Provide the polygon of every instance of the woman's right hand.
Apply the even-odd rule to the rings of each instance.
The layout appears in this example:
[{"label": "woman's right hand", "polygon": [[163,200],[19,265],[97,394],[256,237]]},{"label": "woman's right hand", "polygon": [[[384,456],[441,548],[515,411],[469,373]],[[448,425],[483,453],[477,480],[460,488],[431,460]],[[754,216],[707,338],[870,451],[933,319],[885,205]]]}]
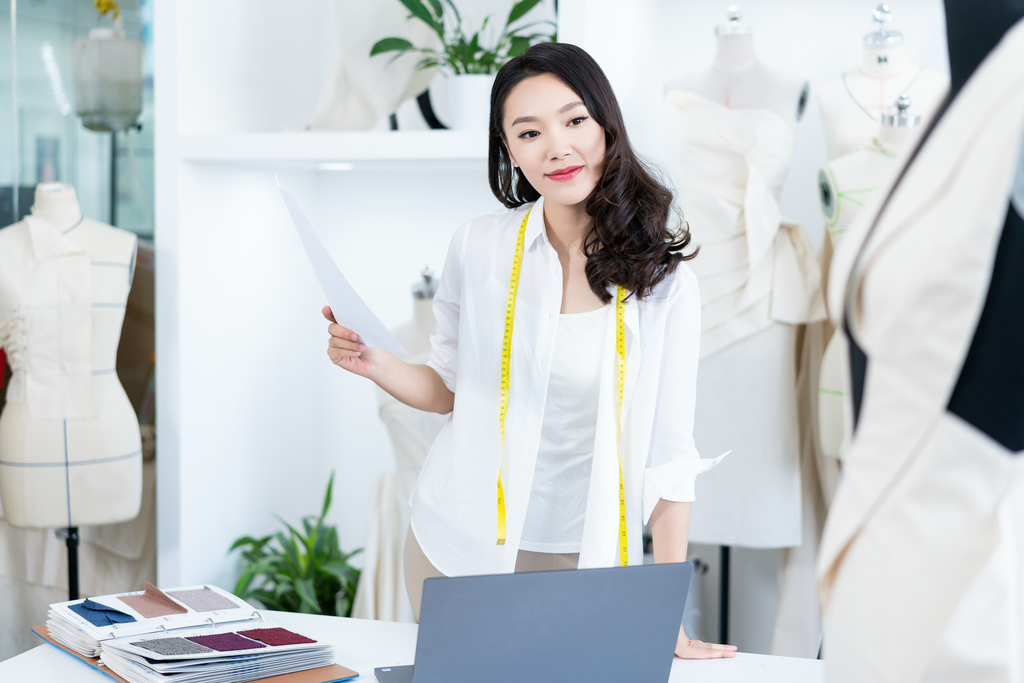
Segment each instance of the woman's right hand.
[{"label": "woman's right hand", "polygon": [[328,346],[328,356],[334,364],[357,375],[371,378],[375,371],[379,370],[385,359],[386,352],[377,347],[370,347],[360,342],[358,334],[338,324],[329,306],[325,306],[322,310],[323,316],[332,323],[328,327],[330,338]]}]

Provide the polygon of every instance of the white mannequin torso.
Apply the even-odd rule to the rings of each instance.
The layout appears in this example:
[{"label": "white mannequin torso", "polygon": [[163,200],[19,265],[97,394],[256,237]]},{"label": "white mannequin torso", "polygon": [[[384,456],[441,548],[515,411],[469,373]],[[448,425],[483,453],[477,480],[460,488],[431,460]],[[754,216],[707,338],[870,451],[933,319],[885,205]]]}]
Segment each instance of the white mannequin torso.
[{"label": "white mannequin torso", "polygon": [[828,159],[835,159],[870,144],[877,133],[882,113],[890,107],[901,94],[908,94],[913,101],[915,112],[922,114],[922,126],[926,126],[936,112],[948,90],[948,80],[940,74],[907,63],[902,45],[890,48],[876,49],[865,47],[861,66],[816,89],[824,126]]},{"label": "white mannequin torso", "polygon": [[[830,247],[828,253],[833,253],[854,221],[877,202],[881,191],[888,187],[902,166],[902,156],[923,129],[919,125],[913,128],[881,125],[870,146],[851,152],[826,164],[819,173],[820,192]],[[839,331],[829,339],[822,361],[819,378],[818,409],[819,444],[823,455],[839,459],[844,444],[853,432],[853,418],[849,378],[846,368],[848,348],[845,336]]]},{"label": "white mannequin torso", "polygon": [[794,129],[802,116],[807,94],[807,84],[805,80],[766,65],[758,60],[753,48],[753,40],[750,34],[722,35],[717,37],[715,60],[710,69],[682,76],[666,83],[665,91],[682,90],[691,92],[734,109],[764,109],[776,113]]},{"label": "white mannequin torso", "polygon": [[5,515],[12,526],[45,528],[118,523],[138,515],[141,496],[141,443],[137,419],[115,372],[116,353],[134,266],[136,239],[134,234],[82,217],[73,188],[65,183],[46,183],[38,186],[31,216],[0,231],[0,324],[13,374],[0,424],[0,489]]}]

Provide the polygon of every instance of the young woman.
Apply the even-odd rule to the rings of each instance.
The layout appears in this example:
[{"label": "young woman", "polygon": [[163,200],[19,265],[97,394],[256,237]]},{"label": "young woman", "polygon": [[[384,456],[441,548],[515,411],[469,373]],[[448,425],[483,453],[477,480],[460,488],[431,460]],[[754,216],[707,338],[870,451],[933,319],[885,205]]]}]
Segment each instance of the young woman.
[{"label": "young woman", "polygon": [[[434,303],[437,324],[427,365],[412,365],[358,341],[358,332],[336,324],[328,307],[329,356],[340,368],[369,378],[400,401],[420,410],[452,414],[431,449],[417,484],[405,553],[406,583],[417,617],[425,577],[641,564],[643,526],[650,519],[656,563],[686,560],[689,515],[696,475],[711,465],[698,457],[691,438],[700,325],[700,301],[695,277],[684,263],[690,236],[683,224],[672,226],[672,194],[640,164],[628,141],[618,103],[601,68],[580,47],[545,42],[512,59],[499,71],[492,91],[488,172],[493,193],[509,210],[472,219],[455,232]],[[734,647],[691,641],[680,628],[676,654],[684,658],[733,657]]]}]

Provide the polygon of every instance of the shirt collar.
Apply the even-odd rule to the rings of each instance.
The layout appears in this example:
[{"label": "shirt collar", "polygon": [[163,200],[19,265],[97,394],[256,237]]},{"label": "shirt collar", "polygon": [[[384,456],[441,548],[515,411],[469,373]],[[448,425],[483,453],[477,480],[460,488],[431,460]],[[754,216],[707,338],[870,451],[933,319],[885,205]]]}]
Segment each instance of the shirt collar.
[{"label": "shirt collar", "polygon": [[524,244],[527,251],[532,250],[535,245],[543,243],[549,244],[546,232],[543,214],[543,209],[544,199],[542,195],[532,206],[529,210],[529,216],[524,237]]}]

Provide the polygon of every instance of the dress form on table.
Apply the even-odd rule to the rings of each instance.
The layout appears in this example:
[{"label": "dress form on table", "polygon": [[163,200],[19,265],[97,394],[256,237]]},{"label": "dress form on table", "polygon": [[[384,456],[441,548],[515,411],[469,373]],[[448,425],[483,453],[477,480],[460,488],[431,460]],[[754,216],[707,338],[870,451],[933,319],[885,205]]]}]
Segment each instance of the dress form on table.
[{"label": "dress form on table", "polygon": [[816,90],[823,121],[828,159],[834,159],[871,144],[877,133],[883,113],[891,107],[900,95],[906,94],[913,99],[915,110],[922,115],[925,128],[938,109],[948,92],[949,82],[943,75],[909,63],[906,57],[902,35],[898,32],[887,31],[885,26],[893,17],[880,6],[874,10],[875,21],[879,24],[879,30],[865,36],[862,59],[859,67],[843,74],[837,79],[824,84]]},{"label": "dress form on table", "polygon": [[[380,415],[386,426],[394,449],[396,469],[379,477],[372,507],[364,555],[364,565],[353,606],[353,617],[415,623],[404,580],[403,551],[411,511],[408,503],[431,445],[449,416],[423,412],[407,406],[383,391],[378,391]],[[411,355],[410,362],[425,363],[430,354],[430,337],[437,325],[433,310],[433,295],[437,286],[430,268],[422,272],[423,280],[413,287],[413,318],[393,331],[396,338]]]},{"label": "dress form on table", "polygon": [[20,222],[0,230],[0,332],[13,372],[0,422],[0,493],[8,523],[19,528],[70,528],[69,549],[80,525],[102,525],[128,521],[138,516],[142,490],[142,456],[138,420],[115,372],[116,353],[134,266],[136,235],[83,217],[73,187],[65,183],[44,183],[37,187],[32,213]]}]

